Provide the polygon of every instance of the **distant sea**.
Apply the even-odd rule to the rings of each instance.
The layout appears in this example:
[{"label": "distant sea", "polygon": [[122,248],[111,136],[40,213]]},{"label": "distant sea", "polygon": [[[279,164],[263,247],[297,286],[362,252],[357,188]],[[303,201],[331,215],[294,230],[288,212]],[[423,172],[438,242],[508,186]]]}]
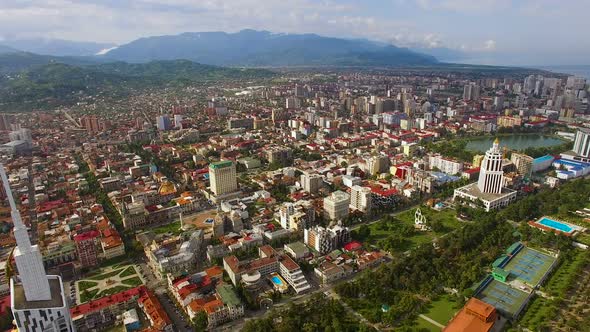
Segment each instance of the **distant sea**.
[{"label": "distant sea", "polygon": [[540,66],[536,68],[540,69],[545,70],[553,72],[562,73],[578,76],[584,77],[590,80],[590,65],[562,65],[560,66]]}]

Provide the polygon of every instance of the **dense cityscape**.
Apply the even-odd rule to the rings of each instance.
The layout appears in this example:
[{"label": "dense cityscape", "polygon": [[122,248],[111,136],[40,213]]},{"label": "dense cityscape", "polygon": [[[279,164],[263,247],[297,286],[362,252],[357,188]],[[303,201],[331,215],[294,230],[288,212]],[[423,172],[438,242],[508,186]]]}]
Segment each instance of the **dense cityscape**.
[{"label": "dense cityscape", "polygon": [[[0,78],[0,331],[40,332],[307,331],[405,331],[409,332],[590,331],[590,82],[586,76],[532,68],[447,63],[425,49],[401,47],[362,39],[333,38],[310,34],[277,34],[266,31],[242,30],[236,33],[210,32],[146,37],[122,45],[67,43],[32,45],[0,37]],[[495,40],[487,40],[486,51],[496,47]]]}]

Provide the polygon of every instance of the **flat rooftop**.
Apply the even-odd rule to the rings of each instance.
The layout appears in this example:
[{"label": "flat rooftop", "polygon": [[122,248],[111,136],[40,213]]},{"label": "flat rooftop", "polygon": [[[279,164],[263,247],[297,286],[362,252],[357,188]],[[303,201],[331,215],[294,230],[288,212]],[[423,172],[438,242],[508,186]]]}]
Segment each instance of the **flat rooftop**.
[{"label": "flat rooftop", "polygon": [[13,295],[15,309],[20,310],[25,310],[47,308],[59,308],[64,307],[64,304],[61,292],[61,279],[55,276],[49,276],[49,283],[51,294],[51,299],[44,301],[27,301],[25,295],[24,289],[22,284],[14,284]]},{"label": "flat rooftop", "polygon": [[482,193],[477,185],[477,182],[475,182],[459,188],[455,190],[457,190],[467,194],[481,199],[485,201],[493,201],[510,195],[514,193],[515,191],[511,189],[505,188],[502,189],[502,193],[498,194],[492,193]]}]

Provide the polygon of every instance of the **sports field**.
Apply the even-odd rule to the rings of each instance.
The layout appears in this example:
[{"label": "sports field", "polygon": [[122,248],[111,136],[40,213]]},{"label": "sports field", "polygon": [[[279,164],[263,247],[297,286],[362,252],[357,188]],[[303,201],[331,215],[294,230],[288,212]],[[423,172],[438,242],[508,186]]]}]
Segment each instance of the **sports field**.
[{"label": "sports field", "polygon": [[503,270],[510,271],[512,277],[518,279],[534,288],[546,274],[556,258],[534,249],[528,247],[524,247],[510,260],[504,268]]},{"label": "sports field", "polygon": [[529,294],[516,288],[513,288],[509,285],[493,279],[477,296],[477,298],[493,306],[502,313],[510,318],[517,314],[519,309],[526,300]]}]

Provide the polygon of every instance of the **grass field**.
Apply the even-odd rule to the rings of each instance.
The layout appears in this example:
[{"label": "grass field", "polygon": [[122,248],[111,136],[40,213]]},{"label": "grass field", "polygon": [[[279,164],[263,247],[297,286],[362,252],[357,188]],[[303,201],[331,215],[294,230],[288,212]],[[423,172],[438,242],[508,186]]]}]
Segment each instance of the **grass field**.
[{"label": "grass field", "polygon": [[82,291],[86,290],[90,288],[92,288],[98,285],[98,283],[97,282],[89,281],[80,281],[78,285],[80,291]]},{"label": "grass field", "polygon": [[432,332],[440,332],[441,330],[442,329],[420,317],[419,316],[416,320],[416,325],[414,326],[415,330],[419,331],[423,331],[425,329]]},{"label": "grass field", "polygon": [[139,286],[143,284],[143,282],[134,265],[126,265],[116,264],[114,265],[100,269],[94,274],[76,282],[77,292],[79,295],[79,303],[83,303]]},{"label": "grass field", "polygon": [[445,295],[431,302],[428,306],[428,310],[422,314],[426,316],[443,325],[446,325],[448,322],[460,308],[460,304],[454,301],[454,299],[447,295]]},{"label": "grass field", "polygon": [[[429,222],[438,223],[437,231],[420,231],[416,230],[411,236],[404,236],[404,243],[398,250],[405,251],[426,243],[431,243],[436,237],[441,236],[461,226],[461,222],[457,219],[455,210],[449,209],[438,211],[422,206],[421,209],[422,213],[426,218],[427,223]],[[387,238],[391,235],[396,233],[402,226],[407,226],[414,227],[414,218],[416,209],[412,209],[393,215],[393,220],[384,219],[381,221],[369,225],[370,231],[370,235],[365,241],[372,245],[377,245],[378,242]]]},{"label": "grass field", "polygon": [[156,234],[158,234],[171,233],[177,235],[181,233],[182,233],[182,231],[180,227],[180,221],[177,221],[172,223],[164,225],[150,229],[148,229]]}]

